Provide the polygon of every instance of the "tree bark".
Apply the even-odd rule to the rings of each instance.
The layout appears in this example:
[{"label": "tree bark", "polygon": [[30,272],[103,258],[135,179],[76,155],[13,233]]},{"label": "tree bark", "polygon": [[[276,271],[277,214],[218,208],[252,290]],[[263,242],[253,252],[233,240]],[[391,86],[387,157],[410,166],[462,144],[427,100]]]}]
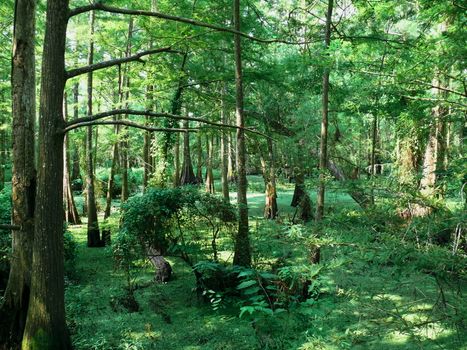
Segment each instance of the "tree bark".
[{"label": "tree bark", "polygon": [[173,186],[176,187],[180,186],[181,182],[180,173],[180,138],[178,133],[177,135],[175,135],[174,156],[174,167],[173,182]]},{"label": "tree bark", "polygon": [[[129,196],[128,171],[128,166],[129,168],[128,159],[128,134],[127,136],[128,129],[125,127],[122,128],[123,138],[120,146],[121,160],[122,189],[121,196],[121,202],[125,203]],[[129,105],[130,87],[129,66],[127,66],[125,72],[124,76],[122,81],[126,91],[122,92],[122,105],[124,100],[127,109]],[[126,50],[125,56],[128,57],[131,55],[132,46],[133,26],[133,18],[130,18],[129,22],[128,31],[128,38]]]},{"label": "tree bark", "polygon": [[[86,178],[87,200],[87,247],[97,247],[101,246],[100,232],[99,227],[95,195],[94,178],[93,151],[93,126],[88,126],[87,130],[86,143],[87,176]],[[94,55],[94,26],[95,16],[94,12],[90,12],[90,43],[88,57],[88,64],[92,64]],[[93,72],[88,72],[88,85],[87,87],[88,91],[87,111],[88,115],[92,115],[93,111]]]},{"label": "tree bark", "polygon": [[[229,150],[228,137],[227,135],[228,131],[222,129],[221,140],[221,157],[222,167],[221,172],[222,192],[223,198],[227,203],[230,202],[229,192],[228,173]],[[226,87],[224,82],[221,89],[221,121],[224,125],[228,123],[228,112],[227,107],[225,101]]]},{"label": "tree bark", "polygon": [[268,181],[266,185],[266,200],[264,212],[264,217],[268,219],[275,219],[278,213],[277,200],[276,180],[275,171],[275,157],[273,143],[272,139],[267,139],[268,152],[269,162],[269,172]]},{"label": "tree bark", "polygon": [[214,183],[213,170],[213,135],[206,135],[206,146],[207,154],[206,175],[205,186],[206,192],[213,194],[215,193]]},{"label": "tree bark", "polygon": [[56,215],[62,211],[62,203],[63,193],[61,184],[63,177],[63,135],[60,131],[64,126],[64,122],[62,109],[65,80],[64,54],[65,50],[66,31],[68,16],[68,0],[48,0],[42,64],[39,134],[39,161],[37,183],[37,193],[34,217],[35,221],[35,226],[31,280],[31,292],[26,324],[22,342],[22,350],[35,349],[66,350],[72,347],[65,320],[64,287],[63,234],[63,215]]},{"label": "tree bark", "polygon": [[[75,203],[71,186],[70,179],[70,174],[69,147],[68,136],[65,136],[63,148],[64,154],[64,160],[63,164],[64,168],[63,187],[64,194],[65,220],[66,222],[74,225],[81,224],[81,222]],[[67,95],[65,92],[64,97],[64,116],[65,122],[68,118],[68,108]]]},{"label": "tree bark", "polygon": [[[73,163],[72,168],[71,179],[72,181],[76,180],[81,179],[80,170],[80,164],[79,147],[72,147],[74,148],[73,157]],[[73,119],[78,119],[79,115],[79,83],[75,83],[73,86]]]},{"label": "tree bark", "polygon": [[[194,174],[191,158],[189,132],[185,132],[183,139],[183,160],[182,169],[180,177],[180,185],[197,184],[198,182],[196,177]],[[186,119],[183,123],[183,129],[189,129],[189,123]]]},{"label": "tree bark", "polygon": [[[239,128],[236,133],[237,137],[237,172],[238,176],[237,193],[237,200],[239,211],[239,217],[238,230],[235,241],[233,264],[237,265],[246,266],[251,266],[251,250],[249,238],[249,221],[248,214],[247,191],[246,164],[246,153],[245,132],[243,129],[245,125],[244,118],[243,83],[241,52],[241,38],[239,34],[234,34],[234,41],[235,68],[236,88],[236,124]],[[236,31],[240,31],[240,0],[233,0],[233,9],[234,27]]]},{"label": "tree bark", "polygon": [[[322,112],[321,133],[320,144],[320,151],[319,168],[320,172],[319,179],[319,186],[317,197],[316,222],[322,220],[324,213],[325,189],[325,174],[324,172],[327,167],[327,149],[328,127],[329,97],[329,81],[330,69],[326,66],[324,69],[323,77]],[[326,50],[330,47],[331,33],[331,26],[333,6],[334,0],[328,0],[328,5],[326,18],[325,41],[325,48]]]},{"label": "tree bark", "polygon": [[198,183],[202,184],[203,183],[202,168],[202,145],[201,134],[199,133],[197,133],[197,171],[196,176]]},{"label": "tree bark", "polygon": [[[9,278],[0,312],[0,348],[16,348],[20,344],[24,330],[28,311],[31,283],[32,254],[34,231],[34,213],[36,186],[36,176],[34,160],[35,146],[34,142],[35,110],[35,58],[34,54],[35,36],[35,12],[36,0],[16,0],[15,5],[11,84],[12,82],[13,144],[12,199],[12,225],[22,227],[12,231],[12,255]],[[2,133],[2,146],[1,151],[5,152],[4,143],[5,134]],[[2,152],[2,162],[5,156]]]}]

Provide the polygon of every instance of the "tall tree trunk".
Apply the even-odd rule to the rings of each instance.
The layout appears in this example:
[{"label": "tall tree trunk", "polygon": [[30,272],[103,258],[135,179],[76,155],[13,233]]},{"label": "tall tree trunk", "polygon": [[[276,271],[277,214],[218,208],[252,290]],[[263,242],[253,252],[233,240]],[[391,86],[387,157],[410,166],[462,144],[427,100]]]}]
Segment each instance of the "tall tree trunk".
[{"label": "tall tree trunk", "polygon": [[[182,169],[180,177],[180,185],[197,184],[198,182],[196,177],[194,174],[191,158],[189,133],[188,131],[184,133],[183,142],[183,162]],[[186,119],[183,122],[183,129],[189,129],[189,123]]]},{"label": "tall tree trunk", "polygon": [[[115,175],[117,171],[119,163],[119,142],[118,138],[120,131],[120,126],[115,124],[114,131],[116,138],[112,148],[112,161],[109,175],[109,179],[107,184],[106,205],[104,213],[104,221],[110,216],[111,212],[111,207],[113,196],[114,198]],[[115,98],[117,106],[122,100],[122,74],[121,65],[118,68],[118,90]],[[110,231],[105,232],[106,237],[103,236],[104,242],[109,242],[109,237]],[[116,121],[120,118],[118,116],[114,116],[113,120]]]},{"label": "tall tree trunk", "polygon": [[[81,179],[80,170],[80,164],[79,147],[74,147],[73,158],[73,163],[72,167],[71,180],[73,181],[79,179]],[[78,82],[73,85],[73,118],[76,119],[79,117],[79,84]]]},{"label": "tall tree trunk", "polygon": [[[222,193],[224,201],[230,202],[229,192],[228,173],[228,167],[229,149],[228,141],[227,130],[223,129],[221,136],[221,161],[222,167],[221,171]],[[226,87],[224,82],[221,89],[221,96],[222,94],[221,103],[221,121],[224,125],[228,123],[228,112],[227,107],[225,101]]]},{"label": "tall tree trunk", "polygon": [[12,224],[20,226],[21,230],[12,230],[12,255],[9,278],[0,312],[0,348],[16,348],[20,344],[25,327],[28,310],[31,286],[32,251],[33,247],[36,185],[36,175],[34,161],[35,146],[34,142],[35,108],[35,58],[34,54],[35,36],[35,0],[16,0],[15,6],[11,82],[12,86],[13,141],[13,160],[12,197],[13,203]]},{"label": "tall tree trunk", "polygon": [[[65,219],[66,222],[74,225],[81,224],[81,222],[76,206],[74,199],[70,181],[70,175],[69,171],[70,167],[69,156],[69,147],[68,136],[65,136],[63,147],[64,155],[64,160],[63,164],[64,168],[63,187],[64,195]],[[64,97],[64,118],[66,122],[68,119],[68,108],[67,95],[65,92]]]},{"label": "tall tree trunk", "polygon": [[[320,172],[319,179],[319,187],[317,197],[317,201],[316,220],[318,221],[322,220],[324,213],[325,189],[325,174],[324,172],[327,167],[327,149],[328,127],[329,97],[329,81],[330,69],[326,66],[324,69],[323,77],[322,110],[322,115],[320,145],[320,149],[319,168]],[[331,26],[333,6],[333,0],[328,0],[328,5],[326,18],[325,41],[325,48],[328,49],[330,45],[331,33]]]},{"label": "tall tree trunk", "polygon": [[205,187],[207,192],[213,194],[215,193],[214,183],[213,170],[213,147],[214,149],[213,140],[213,135],[206,135],[206,143],[207,157],[206,174]]},{"label": "tall tree trunk", "polygon": [[[121,129],[123,134],[123,139],[120,146],[121,160],[122,185],[121,200],[122,203],[126,202],[129,196],[128,171],[129,164],[128,161],[128,137],[127,132],[129,131],[125,127]],[[127,109],[129,105],[130,87],[129,66],[127,66],[125,72],[123,79],[123,85],[126,89],[122,103],[124,101]],[[133,18],[130,18],[128,29],[128,38],[126,50],[125,56],[128,57],[131,55],[132,48],[133,24]]]},{"label": "tall tree trunk", "polygon": [[[95,196],[94,177],[93,152],[93,127],[88,125],[87,130],[86,144],[87,174],[86,180],[87,198],[87,247],[96,247],[101,246],[100,234]],[[94,11],[90,11],[90,43],[88,57],[88,63],[89,65],[93,64],[94,50],[94,27],[95,15]],[[88,90],[87,113],[89,116],[93,114],[93,73],[89,72],[87,77],[88,81]]]},{"label": "tall tree trunk", "polygon": [[[64,60],[67,20],[68,22],[68,0],[48,0],[42,64],[39,134],[39,156],[35,213],[35,227],[33,251],[33,259],[31,275],[31,292],[26,324],[22,342],[22,350],[37,349],[64,350],[72,348],[65,320],[64,286],[63,235],[63,215],[56,215],[62,211],[62,200],[63,196],[61,183],[63,178],[63,134],[59,131],[63,129],[64,121],[62,112],[63,94],[65,82],[65,71]],[[29,11],[22,15],[27,19]]]},{"label": "tall tree trunk", "polygon": [[[239,34],[234,34],[235,67],[236,87],[236,112],[237,138],[237,172],[238,176],[237,191],[237,200],[239,211],[239,221],[238,230],[235,241],[233,264],[237,265],[246,266],[251,266],[251,250],[249,238],[249,221],[248,214],[247,191],[246,164],[246,148],[244,127],[245,125],[244,119],[243,82],[242,70],[241,49],[241,38]],[[233,10],[234,26],[235,30],[240,31],[240,0],[234,0]]]}]

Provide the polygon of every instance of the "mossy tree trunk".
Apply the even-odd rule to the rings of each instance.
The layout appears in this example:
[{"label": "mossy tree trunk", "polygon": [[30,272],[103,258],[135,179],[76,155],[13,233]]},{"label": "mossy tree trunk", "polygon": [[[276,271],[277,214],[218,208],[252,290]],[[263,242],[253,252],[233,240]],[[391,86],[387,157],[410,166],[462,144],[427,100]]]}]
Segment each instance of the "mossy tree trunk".
[{"label": "mossy tree trunk", "polygon": [[[328,157],[327,154],[328,124],[329,102],[329,81],[330,69],[326,66],[324,69],[322,87],[323,87],[322,98],[322,116],[320,140],[320,145],[319,168],[320,172],[319,179],[319,187],[317,197],[316,220],[318,221],[322,220],[324,213],[325,189],[325,171],[327,167],[327,161]],[[331,38],[331,26],[333,6],[334,0],[328,0],[328,5],[326,18],[325,41],[325,49],[329,49]]]},{"label": "mossy tree trunk", "polygon": [[36,175],[34,161],[35,146],[34,142],[35,108],[35,61],[34,57],[35,33],[35,0],[16,0],[15,5],[12,66],[12,85],[13,141],[12,216],[12,225],[21,226],[21,230],[12,230],[12,255],[9,278],[0,312],[0,348],[17,348],[21,342],[26,322],[30,297],[31,283],[32,255],[34,231],[34,217],[36,185]]},{"label": "mossy tree trunk", "polygon": [[[235,240],[234,254],[233,263],[237,265],[246,266],[251,266],[251,250],[249,236],[249,221],[248,214],[247,191],[246,164],[246,153],[245,132],[243,128],[245,127],[244,112],[243,83],[241,51],[241,38],[239,34],[234,34],[235,77],[236,79],[236,126],[238,127],[236,135],[237,137],[237,181],[237,200],[239,211],[239,216],[238,231]],[[234,28],[239,32],[241,28],[240,21],[240,0],[233,0],[233,7]]]},{"label": "mossy tree trunk", "polygon": [[213,170],[213,153],[214,145],[213,141],[214,137],[215,136],[207,134],[209,135],[206,135],[206,140],[207,160],[206,169],[205,186],[206,192],[213,194],[215,193],[214,183]]},{"label": "mossy tree trunk", "polygon": [[47,9],[42,65],[39,133],[39,162],[37,182],[37,193],[34,219],[35,232],[34,237],[32,270],[31,277],[31,292],[26,324],[22,342],[22,350],[35,349],[64,350],[72,348],[65,320],[64,289],[63,236],[63,215],[56,215],[62,211],[62,203],[63,193],[61,184],[63,177],[63,134],[64,120],[62,111],[63,95],[65,80],[64,54],[65,50],[66,30],[68,18],[68,0],[47,0]]},{"label": "mossy tree trunk", "polygon": [[[221,136],[221,172],[222,194],[224,201],[230,202],[229,192],[228,173],[229,152],[228,135],[227,136],[228,130],[223,129]],[[223,83],[221,89],[221,121],[224,125],[228,123],[228,112],[225,100],[226,90],[225,82]]]}]

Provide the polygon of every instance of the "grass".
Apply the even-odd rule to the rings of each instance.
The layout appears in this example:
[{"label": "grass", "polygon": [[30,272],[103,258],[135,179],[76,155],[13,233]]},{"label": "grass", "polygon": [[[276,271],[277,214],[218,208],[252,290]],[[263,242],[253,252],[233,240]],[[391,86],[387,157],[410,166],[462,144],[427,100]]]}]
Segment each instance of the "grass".
[{"label": "grass", "polygon": [[[255,262],[259,264],[290,252],[289,264],[303,264],[306,260],[306,242],[314,241],[322,246],[322,272],[319,278],[321,294],[317,300],[293,308],[290,312],[256,320],[238,318],[238,307],[215,311],[207,304],[199,302],[193,289],[195,285],[192,270],[178,258],[168,258],[174,269],[174,279],[166,284],[153,284],[154,269],[143,261],[135,279],[137,287],[135,297],[140,307],[137,312],[129,312],[118,303],[125,294],[125,278],[122,272],[114,270],[110,248],[86,248],[85,225],[71,227],[78,245],[75,280],[66,289],[67,318],[75,349],[208,349],[358,349],[464,349],[467,341],[463,317],[467,308],[461,296],[466,290],[465,271],[459,271],[465,277],[439,279],[436,275],[423,272],[424,268],[434,260],[451,262],[441,249],[416,249],[413,245],[394,234],[400,227],[388,225],[382,231],[350,202],[348,195],[337,192],[328,192],[328,199],[332,212],[321,228],[323,233],[319,238],[313,235],[317,228],[313,224],[306,226],[288,226],[286,217],[291,213],[289,206],[293,190],[285,185],[278,194],[283,224],[261,219],[264,196],[261,192],[249,193],[251,236]],[[225,260],[231,259],[231,241],[225,236],[219,243]],[[115,229],[118,219],[108,224]]]}]

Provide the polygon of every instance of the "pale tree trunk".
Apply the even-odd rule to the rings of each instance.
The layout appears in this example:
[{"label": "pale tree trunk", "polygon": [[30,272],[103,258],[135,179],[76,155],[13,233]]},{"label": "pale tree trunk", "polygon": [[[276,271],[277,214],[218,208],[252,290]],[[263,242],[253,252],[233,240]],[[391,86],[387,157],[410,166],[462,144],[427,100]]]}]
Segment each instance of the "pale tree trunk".
[{"label": "pale tree trunk", "polygon": [[[4,189],[5,183],[5,176],[6,156],[6,131],[4,128],[0,128],[0,190]],[[2,109],[0,112],[0,125],[4,124],[6,121],[4,115],[6,114]]]},{"label": "pale tree trunk", "polygon": [[35,30],[35,0],[16,0],[15,5],[12,66],[11,80],[12,84],[13,143],[12,214],[12,225],[21,226],[21,230],[12,230],[12,247],[9,278],[0,312],[0,348],[16,348],[20,344],[25,326],[30,297],[31,283],[32,255],[34,231],[36,176],[34,161],[35,141],[34,133],[35,117],[35,65],[34,60]]},{"label": "pale tree trunk", "polygon": [[[64,163],[63,161],[64,171],[63,186],[64,198],[63,198],[65,210],[65,220],[66,222],[74,225],[81,224],[81,222],[75,203],[71,187],[69,169],[70,169],[69,154],[69,147],[68,136],[65,136],[63,147],[64,155]],[[68,94],[64,93],[64,100],[63,104],[65,121],[68,120],[68,108],[67,95]]]},{"label": "pale tree trunk", "polygon": [[[143,167],[144,171],[143,178],[143,191],[147,191],[148,183],[152,173],[151,158],[151,145],[152,133],[147,130],[144,134],[143,159]],[[152,111],[154,108],[154,86],[148,84],[147,91],[147,96],[148,110]],[[148,126],[150,125],[149,117],[145,117],[145,125]]]},{"label": "pale tree trunk", "polygon": [[[244,115],[243,86],[241,51],[241,38],[239,34],[234,34],[235,69],[236,87],[236,113],[237,139],[237,173],[238,177],[237,182],[237,200],[239,211],[239,221],[238,230],[235,241],[233,264],[237,265],[246,266],[251,266],[251,250],[249,238],[249,221],[248,214],[247,191],[246,164],[246,148],[244,126],[245,126]],[[234,26],[235,30],[240,31],[240,0],[233,0],[233,10]]]},{"label": "pale tree trunk", "polygon": [[[35,221],[35,226],[31,280],[31,292],[26,324],[22,342],[22,350],[37,349],[57,349],[66,350],[72,347],[65,320],[64,283],[63,238],[63,215],[56,215],[62,211],[62,200],[63,196],[61,183],[63,178],[63,134],[57,131],[62,130],[64,124],[62,108],[65,79],[64,55],[65,51],[66,29],[68,17],[68,0],[48,0],[42,64],[39,133],[39,151],[36,206],[34,215]],[[24,17],[29,17],[27,12]]]},{"label": "pale tree trunk", "polygon": [[206,192],[213,194],[215,193],[214,183],[213,170],[213,147],[214,149],[213,140],[213,135],[206,135],[206,146],[207,154],[206,175],[205,186]]},{"label": "pale tree trunk", "polygon": [[[183,161],[181,173],[180,178],[180,185],[197,184],[198,182],[196,177],[194,174],[191,158],[190,149],[190,144],[189,131],[185,131],[183,139]],[[189,129],[189,123],[186,119],[183,122],[183,129]]]},{"label": "pale tree trunk", "polygon": [[[222,192],[224,201],[230,202],[229,192],[228,173],[228,165],[229,149],[228,141],[227,130],[223,129],[221,136],[221,163],[222,165],[221,174]],[[227,107],[225,101],[226,87],[224,82],[221,89],[222,98],[221,99],[221,121],[224,125],[228,123],[228,112]]]},{"label": "pale tree trunk", "polygon": [[[96,247],[101,246],[100,234],[95,196],[93,154],[93,127],[88,125],[87,129],[86,146],[87,174],[86,181],[87,203],[87,247]],[[88,63],[89,65],[93,64],[94,50],[94,27],[95,15],[94,11],[90,11],[90,43],[88,57]],[[89,116],[93,114],[93,73],[89,71],[87,78],[88,101],[87,102],[87,113]]]},{"label": "pale tree trunk", "polygon": [[[320,147],[319,168],[320,172],[319,179],[319,187],[317,197],[316,222],[322,220],[324,213],[325,189],[325,170],[327,167],[327,149],[328,127],[329,97],[329,81],[330,69],[327,67],[324,68],[323,78],[322,109],[322,120],[321,124]],[[331,35],[331,26],[333,6],[333,0],[328,0],[328,5],[326,19],[325,42],[325,48],[328,49],[330,45]]]}]

